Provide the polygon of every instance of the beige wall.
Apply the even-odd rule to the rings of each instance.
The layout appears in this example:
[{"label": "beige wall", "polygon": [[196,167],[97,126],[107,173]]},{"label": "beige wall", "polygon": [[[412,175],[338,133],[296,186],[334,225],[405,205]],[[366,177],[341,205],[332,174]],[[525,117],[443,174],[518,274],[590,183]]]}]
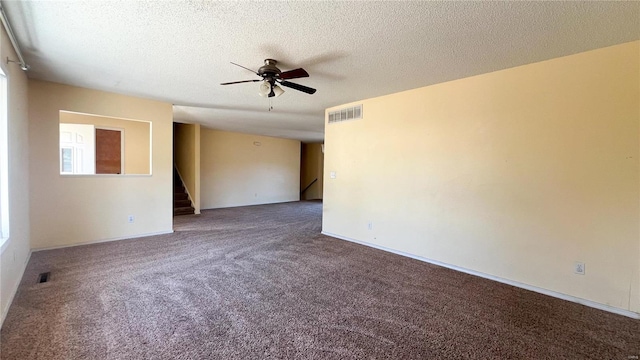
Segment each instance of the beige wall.
[{"label": "beige wall", "polygon": [[124,133],[124,174],[150,174],[150,157],[151,151],[150,147],[151,127],[150,122],[121,119],[101,116],[64,112],[60,112],[60,123],[83,124],[92,124],[98,127],[113,128],[123,129]]},{"label": "beige wall", "polygon": [[302,191],[315,179],[319,179],[308,188],[301,196],[302,200],[322,199],[323,185],[323,173],[324,155],[322,152],[322,144],[318,143],[311,143],[307,144],[302,144],[300,186]]},{"label": "beige wall", "polygon": [[[0,256],[0,305],[1,317],[0,322],[3,322],[11,300],[19,284],[30,253],[29,196],[29,146],[27,109],[28,93],[28,84],[26,75],[17,64],[1,62],[0,66],[7,77],[8,97],[8,173],[9,195],[9,223],[10,231],[9,238],[2,248]],[[0,59],[17,59],[10,42],[3,28],[0,32]]]},{"label": "beige wall", "polygon": [[300,141],[212,130],[202,128],[201,133],[201,205],[203,209],[273,203],[299,200],[300,162]]},{"label": "beige wall", "polygon": [[[625,310],[640,313],[639,157],[640,87],[640,42],[634,42],[362,101],[364,119],[325,125],[325,178],[323,232],[392,249]],[[577,275],[572,272],[575,261],[586,262],[586,275]],[[336,179],[328,178],[331,171],[336,171]]]},{"label": "beige wall", "polygon": [[[122,238],[172,231],[172,104],[41,81],[29,80],[30,189],[31,219],[31,248],[44,248]],[[58,119],[60,110],[147,121],[152,122],[152,175],[112,175],[68,176],[59,174],[58,147],[59,138]],[[135,217],[134,223],[128,223],[129,214]]]},{"label": "beige wall", "polygon": [[195,210],[196,215],[200,213],[200,124],[184,124],[176,123],[174,126],[174,161],[183,180],[188,192]]}]

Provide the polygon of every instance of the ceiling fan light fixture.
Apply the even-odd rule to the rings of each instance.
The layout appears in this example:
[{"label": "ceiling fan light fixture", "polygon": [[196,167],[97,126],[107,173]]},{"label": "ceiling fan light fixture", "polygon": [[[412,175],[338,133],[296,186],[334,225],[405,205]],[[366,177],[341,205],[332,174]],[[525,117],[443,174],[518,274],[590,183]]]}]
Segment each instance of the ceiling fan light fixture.
[{"label": "ceiling fan light fixture", "polygon": [[259,95],[263,97],[268,97],[271,92],[271,84],[267,81],[266,80],[262,82],[261,83],[259,87]]},{"label": "ceiling fan light fixture", "polygon": [[281,95],[285,92],[282,88],[277,85],[274,85],[273,87],[273,91],[275,95],[275,97],[277,97]]}]

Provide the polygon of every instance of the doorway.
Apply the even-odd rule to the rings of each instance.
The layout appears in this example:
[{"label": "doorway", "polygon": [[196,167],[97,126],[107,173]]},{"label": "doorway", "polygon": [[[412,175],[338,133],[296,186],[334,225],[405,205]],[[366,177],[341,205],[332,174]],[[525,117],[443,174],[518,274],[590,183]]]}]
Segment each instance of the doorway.
[{"label": "doorway", "polygon": [[300,183],[300,200],[323,200],[323,183],[324,161],[324,145],[320,143],[301,143],[301,150]]},{"label": "doorway", "polygon": [[95,174],[122,174],[124,165],[122,157],[124,141],[123,140],[123,133],[122,129],[117,129],[97,128],[96,126],[95,133]]}]

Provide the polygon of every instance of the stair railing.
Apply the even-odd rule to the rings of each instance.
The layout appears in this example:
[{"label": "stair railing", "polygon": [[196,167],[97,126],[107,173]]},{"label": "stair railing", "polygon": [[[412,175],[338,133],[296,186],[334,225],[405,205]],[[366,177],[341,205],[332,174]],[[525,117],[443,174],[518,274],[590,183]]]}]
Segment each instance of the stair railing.
[{"label": "stair railing", "polygon": [[309,185],[304,188],[305,189],[301,191],[300,194],[301,195],[309,189],[318,179],[319,178],[317,178],[313,180]]}]

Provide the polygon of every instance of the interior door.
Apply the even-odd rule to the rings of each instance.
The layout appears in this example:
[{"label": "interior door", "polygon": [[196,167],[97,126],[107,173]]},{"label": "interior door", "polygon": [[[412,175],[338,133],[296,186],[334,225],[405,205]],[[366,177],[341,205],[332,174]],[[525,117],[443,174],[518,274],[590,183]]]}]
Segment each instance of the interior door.
[{"label": "interior door", "polygon": [[60,123],[60,170],[61,174],[94,174],[95,165],[94,148],[94,138],[95,134],[93,125],[81,124],[74,124]]},{"label": "interior door", "polygon": [[119,174],[123,173],[122,164],[122,131],[118,130],[103,129],[95,128],[96,164],[96,174]]}]

